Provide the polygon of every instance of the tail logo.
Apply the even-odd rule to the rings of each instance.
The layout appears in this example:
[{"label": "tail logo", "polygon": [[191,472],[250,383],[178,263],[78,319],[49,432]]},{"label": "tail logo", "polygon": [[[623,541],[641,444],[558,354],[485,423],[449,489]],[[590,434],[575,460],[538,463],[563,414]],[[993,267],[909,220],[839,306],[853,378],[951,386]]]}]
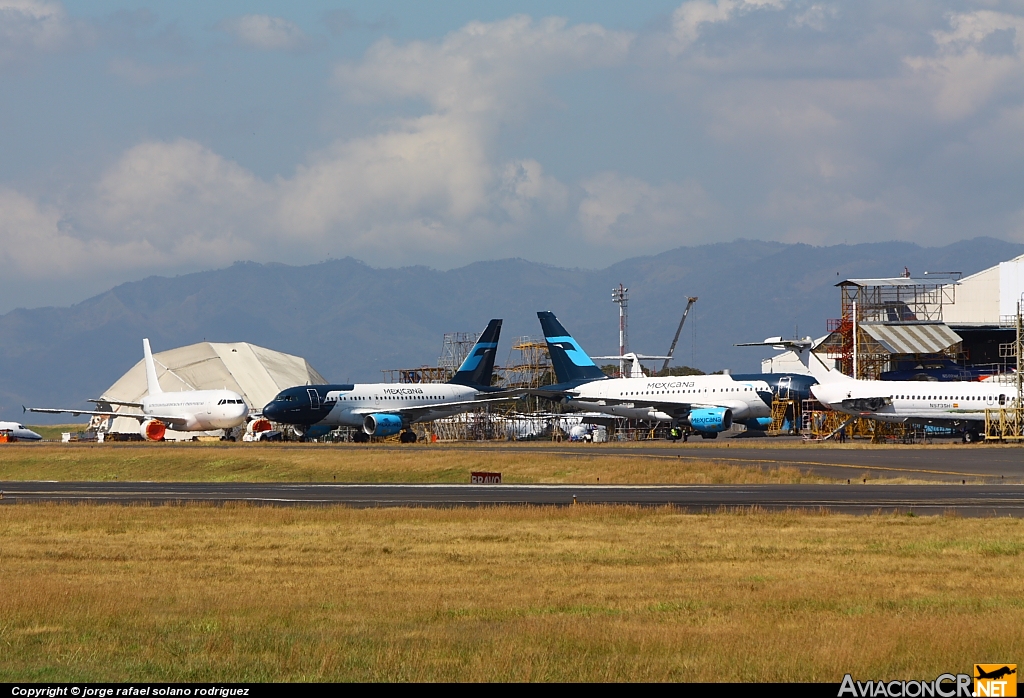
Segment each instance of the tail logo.
[{"label": "tail logo", "polygon": [[546,340],[551,347],[557,347],[563,350],[571,362],[578,367],[597,366],[571,336],[563,336],[561,337],[547,337]]},{"label": "tail logo", "polygon": [[458,372],[471,372],[475,370],[488,352],[495,351],[497,347],[497,343],[478,343],[476,347],[464,361]]}]

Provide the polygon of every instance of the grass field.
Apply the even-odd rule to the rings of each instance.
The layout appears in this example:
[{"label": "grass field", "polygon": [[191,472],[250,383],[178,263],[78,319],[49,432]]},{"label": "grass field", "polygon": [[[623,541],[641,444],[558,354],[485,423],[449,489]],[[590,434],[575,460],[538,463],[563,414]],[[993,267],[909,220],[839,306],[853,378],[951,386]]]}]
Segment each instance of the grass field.
[{"label": "grass field", "polygon": [[715,460],[713,450],[706,461],[679,461],[674,458],[631,457],[593,457],[585,449],[567,450],[565,455],[542,453],[536,449],[520,448],[496,451],[470,448],[446,450],[425,446],[390,449],[352,445],[182,444],[14,444],[0,448],[0,480],[106,481],[111,480],[180,481],[241,481],[467,483],[471,470],[500,470],[506,483],[686,483],[691,484],[820,483],[834,480],[801,473],[796,467],[766,468],[739,466]]},{"label": "grass field", "polygon": [[942,671],[967,671],[975,661],[1013,662],[1024,656],[1024,522],[1012,519],[736,513],[685,515],[666,510],[613,507],[353,510],[344,508],[158,507],[22,505],[0,508],[0,600],[0,681],[503,680],[839,680],[846,671],[858,678],[932,678]]}]

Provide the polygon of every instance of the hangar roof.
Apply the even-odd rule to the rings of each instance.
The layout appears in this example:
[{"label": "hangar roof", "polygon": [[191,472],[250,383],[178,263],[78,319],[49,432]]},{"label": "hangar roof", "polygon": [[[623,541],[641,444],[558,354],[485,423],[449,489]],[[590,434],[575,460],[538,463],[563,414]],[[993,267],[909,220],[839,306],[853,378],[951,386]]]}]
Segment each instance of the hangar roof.
[{"label": "hangar roof", "polygon": [[866,333],[881,344],[887,352],[894,354],[929,354],[940,353],[949,347],[962,341],[961,337],[943,323],[920,323],[885,324],[881,323],[862,323],[858,326]]},{"label": "hangar roof", "polygon": [[[261,409],[283,388],[312,383],[326,383],[325,379],[302,358],[247,343],[219,343],[203,342],[154,354],[159,383],[165,392],[226,388],[238,392],[252,409]],[[137,403],[147,392],[144,360],[140,361],[102,394],[105,398]]]}]

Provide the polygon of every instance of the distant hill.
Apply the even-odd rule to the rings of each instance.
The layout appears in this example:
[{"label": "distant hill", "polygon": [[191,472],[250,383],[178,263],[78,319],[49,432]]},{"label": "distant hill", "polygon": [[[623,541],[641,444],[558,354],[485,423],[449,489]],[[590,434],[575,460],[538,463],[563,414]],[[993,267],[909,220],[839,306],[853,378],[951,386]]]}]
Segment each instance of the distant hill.
[{"label": "distant hill", "polygon": [[273,264],[239,263],[224,269],[175,277],[153,277],[121,285],[69,308],[17,309],[0,317],[0,419],[21,419],[20,404],[83,407],[85,398],[96,397],[141,358],[141,339],[148,335],[157,351],[201,341],[246,341],[304,357],[330,381],[379,381],[382,369],[436,364],[444,332],[482,330],[490,317],[505,318],[498,360],[504,363],[514,336],[540,334],[535,311],[552,309],[591,354],[608,354],[617,351],[617,310],[611,301],[611,288],[621,282],[630,288],[630,345],[633,350],[652,354],[666,351],[688,296],[699,296],[676,350],[677,362],[712,370],[758,371],[760,359],[772,352],[731,345],[781,334],[824,335],[826,319],[839,314],[838,280],[851,277],[896,276],[907,266],[916,274],[932,270],[972,273],[1024,253],[1024,246],[988,238],[978,238],[935,249],[897,242],[824,247],[754,241],[741,241],[675,249],[658,255],[629,259],[602,270],[567,269],[516,259],[481,262],[445,272],[422,267],[375,269],[349,258],[300,267]]}]

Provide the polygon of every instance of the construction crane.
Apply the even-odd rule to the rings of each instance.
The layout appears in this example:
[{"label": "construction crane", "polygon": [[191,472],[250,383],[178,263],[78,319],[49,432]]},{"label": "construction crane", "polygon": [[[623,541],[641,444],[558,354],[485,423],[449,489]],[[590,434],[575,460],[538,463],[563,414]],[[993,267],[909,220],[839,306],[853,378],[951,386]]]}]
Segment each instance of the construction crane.
[{"label": "construction crane", "polygon": [[687,304],[673,339],[662,369],[662,373],[667,370],[676,346],[682,329],[688,314],[694,304],[698,299],[698,297],[689,297]]}]

